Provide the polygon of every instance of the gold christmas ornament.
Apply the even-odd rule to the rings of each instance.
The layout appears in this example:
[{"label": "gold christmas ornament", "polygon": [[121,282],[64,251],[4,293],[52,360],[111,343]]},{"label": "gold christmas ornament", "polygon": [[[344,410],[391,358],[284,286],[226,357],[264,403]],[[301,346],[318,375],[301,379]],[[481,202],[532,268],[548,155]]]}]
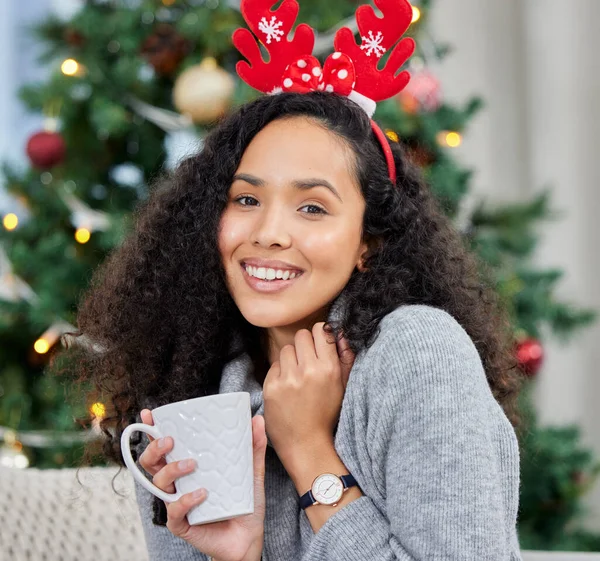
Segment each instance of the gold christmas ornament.
[{"label": "gold christmas ornament", "polygon": [[229,108],[235,85],[235,80],[229,73],[219,67],[215,59],[208,57],[199,64],[191,67],[184,71],[176,80],[173,91],[173,103],[180,113],[189,115],[196,124],[206,124],[219,118]]}]

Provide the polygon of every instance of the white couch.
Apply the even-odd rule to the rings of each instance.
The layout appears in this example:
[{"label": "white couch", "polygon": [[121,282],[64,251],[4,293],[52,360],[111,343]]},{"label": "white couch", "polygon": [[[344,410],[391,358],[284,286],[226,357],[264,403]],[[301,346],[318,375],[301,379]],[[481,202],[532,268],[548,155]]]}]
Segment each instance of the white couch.
[{"label": "white couch", "polygon": [[[127,470],[115,467],[51,470],[0,468],[0,560],[5,561],[148,561],[145,543],[135,499],[133,479]],[[523,561],[600,561],[600,553],[548,552],[522,551]],[[112,489],[113,481],[119,495]]]}]

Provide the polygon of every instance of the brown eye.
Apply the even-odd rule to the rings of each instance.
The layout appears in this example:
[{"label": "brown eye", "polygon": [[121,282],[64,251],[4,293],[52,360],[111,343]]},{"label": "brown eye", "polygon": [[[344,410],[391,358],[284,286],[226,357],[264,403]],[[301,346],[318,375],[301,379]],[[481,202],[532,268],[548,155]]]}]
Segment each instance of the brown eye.
[{"label": "brown eye", "polygon": [[249,205],[238,202],[244,199],[250,199],[256,201],[256,199],[250,196],[241,196],[232,201],[239,204],[242,206],[255,206],[253,205]]},{"label": "brown eye", "polygon": [[303,207],[301,208],[310,208],[317,209],[317,211],[315,212],[308,212],[305,214],[327,214],[327,213],[323,208],[319,206],[314,204],[309,204],[311,205],[306,205]]}]

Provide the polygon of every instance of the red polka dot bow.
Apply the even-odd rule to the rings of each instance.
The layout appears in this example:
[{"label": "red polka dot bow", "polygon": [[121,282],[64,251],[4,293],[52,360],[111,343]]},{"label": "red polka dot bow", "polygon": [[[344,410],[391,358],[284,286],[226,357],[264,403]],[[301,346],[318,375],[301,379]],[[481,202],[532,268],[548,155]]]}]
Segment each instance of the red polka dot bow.
[{"label": "red polka dot bow", "polygon": [[305,56],[290,64],[284,71],[282,85],[284,91],[303,93],[310,91],[319,90],[337,93],[346,96],[350,95],[355,84],[355,70],[351,59],[343,53],[335,52],[327,58],[323,70],[319,61],[313,56]]}]

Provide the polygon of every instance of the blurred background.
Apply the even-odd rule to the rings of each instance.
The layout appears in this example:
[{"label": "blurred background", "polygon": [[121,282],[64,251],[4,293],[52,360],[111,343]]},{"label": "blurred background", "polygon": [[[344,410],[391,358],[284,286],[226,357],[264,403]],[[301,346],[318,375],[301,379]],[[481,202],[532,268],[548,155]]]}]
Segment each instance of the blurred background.
[{"label": "blurred background", "polygon": [[[527,427],[522,443],[519,531],[522,549],[600,551],[600,377],[600,322],[599,186],[600,88],[600,3],[595,0],[503,0],[414,0],[411,34],[418,46],[408,65],[412,81],[397,97],[379,104],[375,116],[390,137],[405,143],[465,241],[480,257],[513,317],[515,350],[526,384],[520,400]],[[160,169],[173,167],[181,158],[201,148],[203,136],[222,114],[259,94],[236,77],[235,64],[241,57],[231,44],[231,32],[244,24],[237,0],[30,0],[0,3],[0,287],[0,465],[17,469],[65,469],[80,464],[84,442],[98,438],[98,422],[106,410],[101,396],[83,398],[82,390],[46,374],[45,367],[61,346],[60,336],[74,326],[77,300],[95,268],[126,234],[132,209],[147,195],[147,185]],[[353,0],[303,0],[299,19],[318,30],[315,53],[322,61],[332,50],[333,33],[344,24],[356,30],[353,14],[359,4]]]}]

